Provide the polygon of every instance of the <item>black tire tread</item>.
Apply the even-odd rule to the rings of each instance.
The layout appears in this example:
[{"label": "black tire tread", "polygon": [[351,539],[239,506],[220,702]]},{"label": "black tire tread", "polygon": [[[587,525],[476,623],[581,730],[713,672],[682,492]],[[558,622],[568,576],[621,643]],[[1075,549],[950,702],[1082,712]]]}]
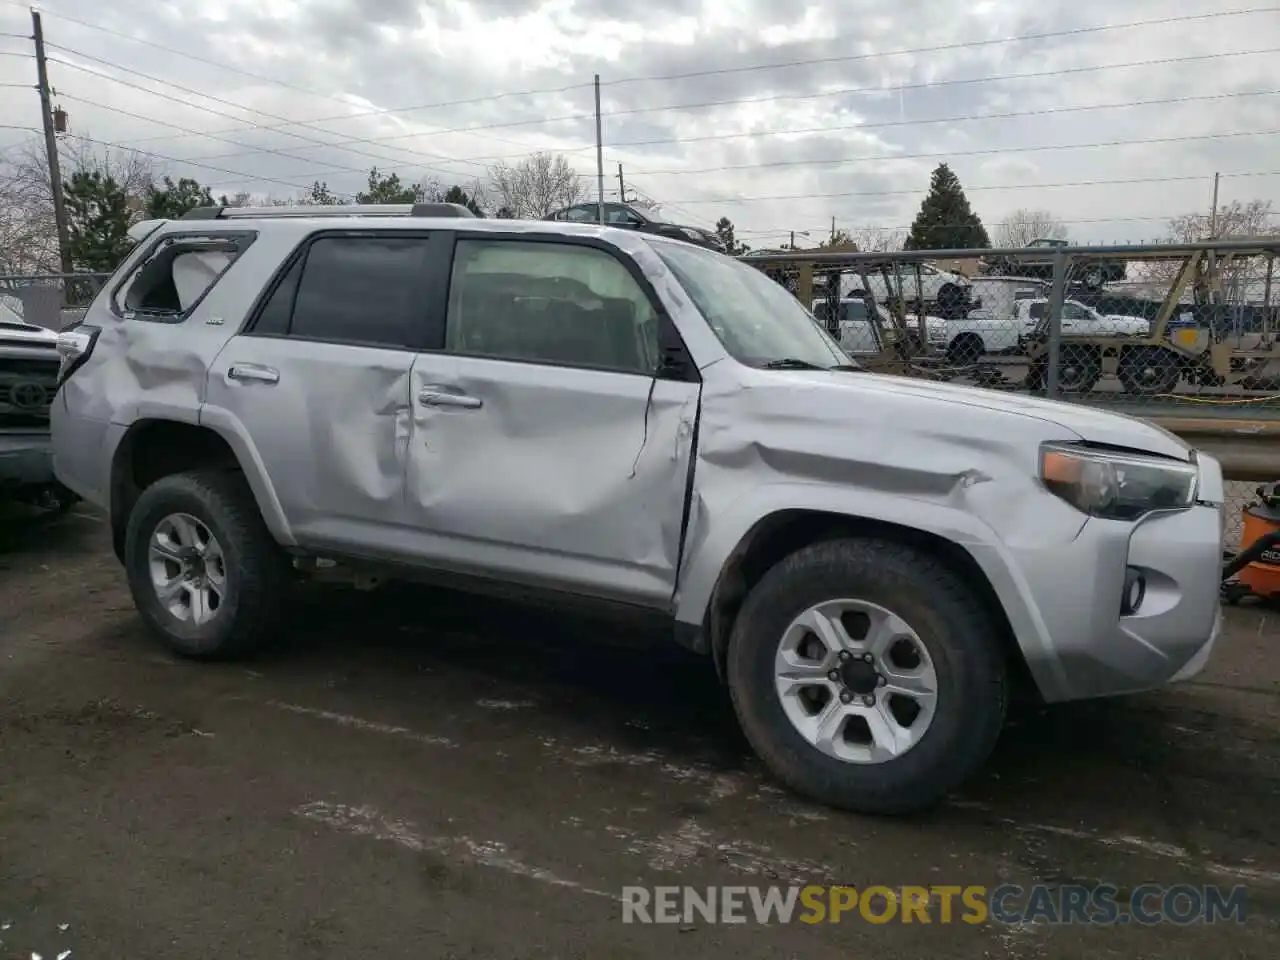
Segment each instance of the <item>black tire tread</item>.
[{"label": "black tire tread", "polygon": [[[794,552],[770,569],[751,592],[736,619],[731,636],[727,670],[732,699],[745,734],[764,762],[788,788],[829,805],[862,813],[902,815],[931,807],[975,774],[989,758],[1003,727],[1009,699],[1008,671],[991,616],[974,592],[938,557],[908,545],[887,539],[857,538],[821,541]],[[966,723],[965,736],[955,736],[929,773],[912,784],[850,782],[851,766],[823,757],[821,763],[809,761],[821,755],[807,747],[799,754],[768,729],[771,721],[759,702],[751,703],[750,682],[743,684],[752,650],[751,626],[769,606],[785,601],[785,595],[804,582],[849,582],[851,576],[878,572],[912,590],[928,589],[931,604],[961,641],[962,669],[970,672],[969,685],[977,694],[963,708]],[[754,642],[777,644],[777,637],[759,637]]]},{"label": "black tire tread", "polygon": [[238,470],[208,469],[165,476],[142,492],[129,518],[126,535],[126,568],[138,547],[138,538],[149,535],[138,528],[150,505],[162,499],[186,499],[198,506],[187,506],[187,513],[207,512],[233,541],[234,545],[223,544],[224,548],[234,550],[239,588],[232,623],[222,624],[215,642],[197,647],[179,642],[147,613],[133,574],[129,578],[135,602],[149,626],[174,653],[191,659],[212,660],[236,658],[258,649],[277,636],[287,610],[292,585],[287,558],[266,527],[248,483]]}]

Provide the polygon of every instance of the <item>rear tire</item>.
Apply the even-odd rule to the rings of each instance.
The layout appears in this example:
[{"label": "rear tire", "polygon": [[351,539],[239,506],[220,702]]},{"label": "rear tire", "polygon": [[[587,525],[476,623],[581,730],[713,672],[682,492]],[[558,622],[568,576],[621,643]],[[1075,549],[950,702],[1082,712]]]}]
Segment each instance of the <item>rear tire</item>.
[{"label": "rear tire", "polygon": [[[986,763],[1002,729],[1007,703],[1007,674],[995,624],[972,590],[934,555],[895,542],[870,539],[844,539],[815,544],[797,551],[773,567],[752,590],[734,624],[727,659],[727,674],[734,706],[745,734],[766,765],[783,783],[805,796],[839,808],[871,814],[904,814],[930,807],[972,777]],[[836,681],[827,664],[839,664],[818,651],[814,690],[828,685],[832,699],[817,702],[820,716],[831,706],[836,725],[819,746],[795,721],[797,695],[784,704],[778,665],[792,656],[791,643],[813,609],[837,609],[832,602],[889,612],[896,623],[908,627],[932,676],[935,691],[926,727],[919,736],[890,727],[883,711],[895,695],[897,665],[876,666],[877,674],[889,673],[889,684],[876,687],[865,709],[895,743],[911,743],[902,752],[865,750],[849,737],[865,722],[851,714],[839,719],[846,709],[840,697],[854,697],[855,684],[871,685],[859,674]],[[848,642],[852,635],[842,614],[835,629],[836,643]]]},{"label": "rear tire", "polygon": [[177,655],[199,659],[222,659],[246,653],[277,637],[292,589],[289,560],[267,530],[245,478],[236,471],[208,470],[166,476],[144,490],[128,516],[123,557],[128,581],[137,609],[150,630]]},{"label": "rear tire", "polygon": [[979,335],[972,333],[962,333],[952,340],[947,349],[947,359],[949,364],[953,366],[971,366],[981,360],[985,355],[985,344]]}]

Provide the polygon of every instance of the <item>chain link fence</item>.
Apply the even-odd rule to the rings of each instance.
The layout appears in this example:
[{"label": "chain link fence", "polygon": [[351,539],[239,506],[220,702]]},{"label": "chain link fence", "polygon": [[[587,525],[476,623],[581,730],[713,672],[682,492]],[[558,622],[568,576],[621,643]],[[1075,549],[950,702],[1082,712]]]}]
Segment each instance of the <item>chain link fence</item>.
[{"label": "chain link fence", "polygon": [[27,323],[53,330],[60,330],[81,318],[89,304],[108,279],[109,274],[89,273],[70,274],[0,275],[0,318],[18,318]]},{"label": "chain link fence", "polygon": [[899,372],[1110,407],[1139,415],[1280,416],[1280,298],[1274,264],[1280,237],[1179,245],[1076,247],[1061,241],[1038,241],[1018,250],[911,251],[879,253],[827,250],[752,253],[742,258],[766,271],[808,304],[855,357]]}]

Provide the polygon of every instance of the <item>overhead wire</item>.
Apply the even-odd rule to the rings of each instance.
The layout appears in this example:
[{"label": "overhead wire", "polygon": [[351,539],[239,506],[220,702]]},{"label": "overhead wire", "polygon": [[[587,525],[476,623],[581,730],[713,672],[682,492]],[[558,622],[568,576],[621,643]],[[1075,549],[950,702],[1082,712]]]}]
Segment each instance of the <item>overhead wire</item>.
[{"label": "overhead wire", "polygon": [[[283,119],[277,114],[241,104],[117,64],[111,61],[85,54],[57,45],[58,50],[93,61],[100,62],[114,69],[187,93],[248,113],[256,114],[277,120]],[[171,96],[58,57],[52,57],[51,61],[78,71],[178,103],[209,113],[244,122],[242,118],[199,104]],[[349,153],[369,156],[376,160],[398,162],[402,159],[360,150],[350,146],[339,147]],[[321,147],[331,147],[329,142],[293,131],[285,131],[284,135],[306,141]],[[453,157],[410,150],[406,148],[402,152],[419,155],[443,162],[456,162]],[[307,127],[329,135],[333,132],[318,128]],[[446,171],[450,176],[458,176],[458,171]],[[445,172],[437,169],[433,172]]]},{"label": "overhead wire", "polygon": [[1071,144],[1046,144],[1027,146],[988,148],[974,150],[921,153],[882,154],[873,156],[784,160],[691,169],[654,169],[633,171],[636,175],[653,176],[677,176],[700,175],[741,170],[772,169],[799,166],[835,166],[866,162],[883,162],[922,159],[946,159],[958,157],[1024,153],[1126,146],[1163,144],[1250,137],[1262,137],[1280,134],[1280,129],[1236,131],[1182,136],[1103,141]]},{"label": "overhead wire", "polygon": [[1115,24],[1096,25],[998,38],[981,38],[922,47],[822,57],[805,58],[789,61],[674,73],[638,76],[601,82],[601,87],[644,82],[660,82],[816,65],[857,62],[894,56],[949,52],[987,46],[1065,38],[1121,30],[1219,19],[1230,17],[1280,13],[1280,6],[1266,6],[1159,18]]},{"label": "overhead wire", "polygon": [[[965,185],[965,192],[1074,188],[1206,181],[1211,182],[1216,174],[1199,174],[1156,177],[1101,179],[1049,182]],[[869,198],[919,195],[920,189],[857,191],[826,193],[782,194],[759,196],[745,196],[741,195],[699,198],[690,198],[663,202],[670,205],[681,204],[730,203]],[[1280,176],[1280,169],[1274,170],[1219,173],[1221,179],[1255,177]]]}]

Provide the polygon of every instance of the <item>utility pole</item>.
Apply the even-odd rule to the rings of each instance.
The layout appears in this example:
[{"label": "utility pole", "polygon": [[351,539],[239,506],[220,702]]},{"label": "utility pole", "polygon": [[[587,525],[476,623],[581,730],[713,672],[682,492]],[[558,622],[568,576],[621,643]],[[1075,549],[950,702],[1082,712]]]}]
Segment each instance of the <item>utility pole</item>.
[{"label": "utility pole", "polygon": [[831,223],[831,229],[830,240],[833,245],[836,239],[836,219],[833,215]]},{"label": "utility pole", "polygon": [[1209,239],[1217,239],[1217,221],[1220,175],[1221,174],[1215,171],[1210,224]]},{"label": "utility pole", "polygon": [[790,233],[790,249],[795,251],[795,232],[793,229]]},{"label": "utility pole", "polygon": [[628,202],[626,197],[624,177],[622,164],[619,162],[617,178],[619,183],[619,194],[620,202],[624,203]]},{"label": "utility pole", "polygon": [[69,225],[66,212],[51,102],[51,91],[48,79],[47,66],[40,12],[31,11],[43,128],[58,241],[61,272],[68,274],[73,272],[70,247]]},{"label": "utility pole", "polygon": [[597,163],[598,197],[598,221],[601,225],[605,222],[604,211],[604,182],[602,144],[602,128],[600,82],[600,78],[597,73],[594,77],[594,89]]}]

